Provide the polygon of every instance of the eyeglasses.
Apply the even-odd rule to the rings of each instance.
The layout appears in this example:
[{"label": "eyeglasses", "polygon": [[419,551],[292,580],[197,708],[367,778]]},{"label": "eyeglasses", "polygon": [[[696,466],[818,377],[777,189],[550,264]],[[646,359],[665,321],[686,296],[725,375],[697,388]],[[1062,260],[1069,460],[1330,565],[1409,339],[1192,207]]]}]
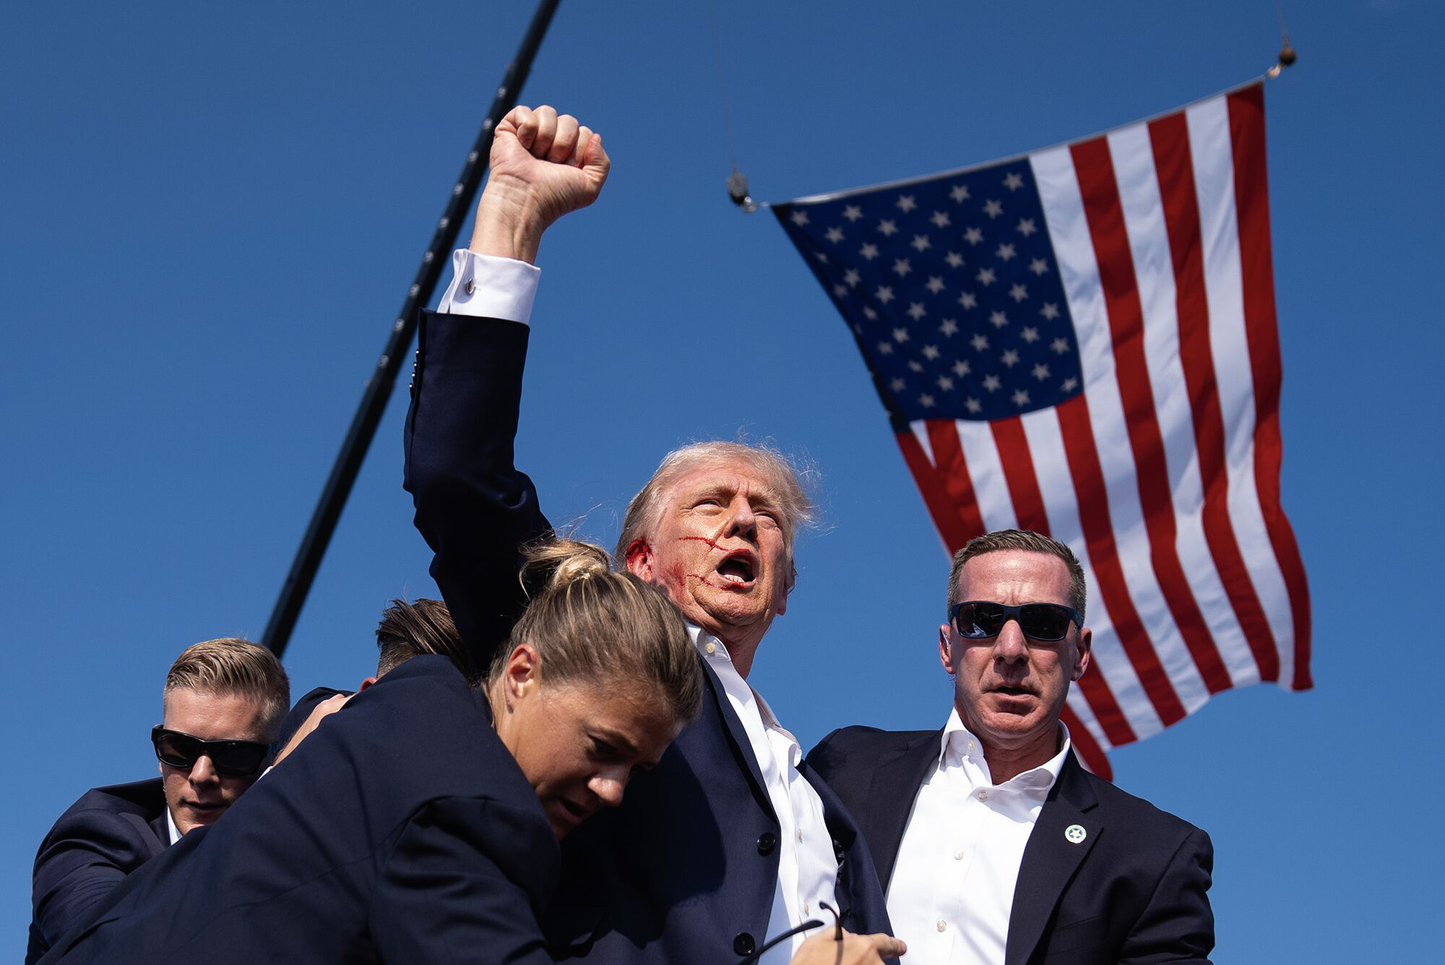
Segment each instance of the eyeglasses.
[{"label": "eyeglasses", "polygon": [[1033,603],[1013,606],[987,601],[966,601],[949,606],[948,619],[960,636],[966,639],[985,639],[998,635],[1009,620],[1017,621],[1020,629],[1027,638],[1040,642],[1057,642],[1063,640],[1068,632],[1070,622],[1082,627],[1082,614],[1077,610],[1063,605],[1048,603]]},{"label": "eyeglasses", "polygon": [[157,758],[160,762],[176,768],[190,769],[202,755],[209,757],[216,771],[221,775],[237,777],[254,775],[261,767],[272,749],[269,743],[239,740],[204,740],[156,725],[150,734]]},{"label": "eyeglasses", "polygon": [[[804,922],[768,940],[739,961],[738,965],[755,965],[765,953],[781,943],[806,930],[822,926],[825,922],[815,918]],[[826,901],[820,901],[819,905],[834,916],[834,940],[840,943],[843,939],[842,914]]]}]

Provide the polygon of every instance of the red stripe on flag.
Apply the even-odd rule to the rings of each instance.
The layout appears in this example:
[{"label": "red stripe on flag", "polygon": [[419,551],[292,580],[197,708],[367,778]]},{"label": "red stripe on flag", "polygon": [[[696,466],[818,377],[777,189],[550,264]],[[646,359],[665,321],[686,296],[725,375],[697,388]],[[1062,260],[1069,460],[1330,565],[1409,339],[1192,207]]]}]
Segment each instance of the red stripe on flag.
[{"label": "red stripe on flag", "polygon": [[1038,483],[1032,456],[1020,416],[990,422],[990,425],[1019,526],[1049,536],[1049,527],[1045,505]]},{"label": "red stripe on flag", "polygon": [[[1080,394],[1056,407],[1066,456],[1079,505],[1079,518],[1100,591],[1122,645],[1163,724],[1167,727],[1186,716],[1184,709],[1132,602],[1118,556],[1103,474],[1093,434],[1085,395]],[[1110,742],[1117,745],[1126,742],[1115,738],[1105,730]]]},{"label": "red stripe on flag", "polygon": [[964,456],[956,425],[952,420],[927,420],[925,424],[933,452],[935,467],[944,489],[948,494],[966,534],[964,540],[955,550],[961,549],[964,543],[986,531]]},{"label": "red stripe on flag", "polygon": [[1282,449],[1278,415],[1281,375],[1270,237],[1262,82],[1227,97],[1234,165],[1234,180],[1244,298],[1245,325],[1253,376],[1256,411],[1255,458],[1256,487],[1265,524],[1289,594],[1294,636],[1293,689],[1302,690],[1313,686],[1309,667],[1311,622],[1308,587],[1296,539],[1281,507],[1279,483]]},{"label": "red stripe on flag", "polygon": [[1107,140],[1102,137],[1072,146],[1071,150],[1106,304],[1117,376],[1134,463],[1138,491],[1149,539],[1151,564],[1169,611],[1211,695],[1228,688],[1232,683],[1178,558],[1177,529],[1162,436],[1158,423],[1144,344],[1144,318],[1121,200]]},{"label": "red stripe on flag", "polygon": [[[900,449],[939,532],[951,555],[963,547],[969,539],[981,532],[981,520],[977,531],[971,530],[969,524],[961,516],[935,467],[929,460],[916,436],[910,431],[896,433]],[[978,512],[975,505],[974,516]]]},{"label": "red stripe on flag", "polygon": [[1069,731],[1070,739],[1074,749],[1091,772],[1106,780],[1112,780],[1112,769],[1103,749],[1066,703],[1059,716]]},{"label": "red stripe on flag", "polygon": [[1204,532],[1217,571],[1263,680],[1276,681],[1280,673],[1277,646],[1244,559],[1229,515],[1224,426],[1213,363],[1199,213],[1186,115],[1181,112],[1150,123],[1149,129],[1174,269],[1180,360],[1189,397],[1204,501],[1201,513]]},{"label": "red stripe on flag", "polygon": [[[1026,434],[1019,416],[990,423],[1019,526],[1049,536],[1047,515]],[[1137,739],[1121,707],[1103,675],[1097,672],[1085,675],[1079,683],[1080,690],[1113,744],[1123,744]],[[1096,748],[1098,755],[1102,761],[1103,750]]]}]

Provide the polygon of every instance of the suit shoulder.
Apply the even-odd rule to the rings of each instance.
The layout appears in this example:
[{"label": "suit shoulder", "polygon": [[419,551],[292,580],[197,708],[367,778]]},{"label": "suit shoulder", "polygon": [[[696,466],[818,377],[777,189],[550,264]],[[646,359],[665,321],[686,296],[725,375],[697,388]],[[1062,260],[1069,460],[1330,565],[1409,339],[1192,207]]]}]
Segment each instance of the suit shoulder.
[{"label": "suit shoulder", "polygon": [[1162,839],[1177,847],[1178,843],[1196,833],[1201,834],[1208,841],[1207,833],[1187,820],[1163,809],[1143,798],[1125,791],[1109,781],[1085,771],[1085,775],[1101,804],[1114,813],[1121,814],[1133,829],[1134,837]]},{"label": "suit shoulder", "polygon": [[909,745],[937,731],[923,730],[895,731],[860,725],[852,725],[835,730],[821,741],[817,748],[827,747],[842,750],[865,750],[876,751]]},{"label": "suit shoulder", "polygon": [[820,741],[807,755],[807,762],[826,780],[834,780],[853,763],[867,761],[870,766],[882,756],[910,746],[937,732],[933,731],[892,731],[860,725],[852,725],[835,730]]}]

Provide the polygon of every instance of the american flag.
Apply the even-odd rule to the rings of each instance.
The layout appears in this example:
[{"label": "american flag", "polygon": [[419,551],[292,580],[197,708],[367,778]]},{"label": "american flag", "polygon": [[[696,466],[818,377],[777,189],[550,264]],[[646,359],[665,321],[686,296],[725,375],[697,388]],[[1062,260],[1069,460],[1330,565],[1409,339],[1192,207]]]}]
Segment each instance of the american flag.
[{"label": "american flag", "polygon": [[907,463],[950,554],[983,532],[1017,526],[1045,533],[1070,544],[1086,572],[1095,664],[1071,691],[1064,717],[1084,762],[1097,773],[1111,773],[1104,751],[1152,735],[1196,710],[1220,690],[1268,680],[1297,691],[1309,688],[1310,611],[1303,563],[1279,500],[1281,366],[1276,324],[1269,229],[1262,83],[1257,82],[1150,120],[1020,157],[914,180],[773,205],[775,214],[847,322],[873,376]]}]

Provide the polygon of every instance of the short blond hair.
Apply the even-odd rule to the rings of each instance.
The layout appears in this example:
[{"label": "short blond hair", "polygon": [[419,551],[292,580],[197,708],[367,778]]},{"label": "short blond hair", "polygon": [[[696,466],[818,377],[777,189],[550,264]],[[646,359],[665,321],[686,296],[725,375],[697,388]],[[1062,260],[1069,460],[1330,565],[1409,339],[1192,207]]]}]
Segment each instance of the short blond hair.
[{"label": "short blond hair", "polygon": [[647,538],[659,524],[671,486],[685,475],[702,467],[740,460],[749,464],[770,487],[778,501],[779,525],[783,535],[788,569],[788,590],[793,588],[797,576],[793,550],[796,533],[814,519],[814,506],[800,478],[812,475],[809,471],[799,469],[780,451],[768,445],[718,441],[691,444],[672,451],[665,456],[647,484],[629,502],[615,554],[618,565],[624,565],[630,547],[637,540]]},{"label": "short blond hair", "polygon": [[239,638],[219,638],[193,644],[182,651],[168,671],[162,698],[178,688],[185,688],[216,695],[232,695],[255,701],[261,709],[261,717],[268,741],[273,739],[290,706],[289,678],[279,661],[269,649]]},{"label": "short blond hair", "polygon": [[1086,609],[1086,584],[1081,564],[1067,545],[1050,537],[1028,530],[1009,529],[991,532],[974,538],[954,555],[949,578],[947,604],[951,607],[955,599],[963,566],[971,559],[992,552],[1008,550],[1020,550],[1054,556],[1065,562],[1069,575],[1069,603],[1082,617]]}]

